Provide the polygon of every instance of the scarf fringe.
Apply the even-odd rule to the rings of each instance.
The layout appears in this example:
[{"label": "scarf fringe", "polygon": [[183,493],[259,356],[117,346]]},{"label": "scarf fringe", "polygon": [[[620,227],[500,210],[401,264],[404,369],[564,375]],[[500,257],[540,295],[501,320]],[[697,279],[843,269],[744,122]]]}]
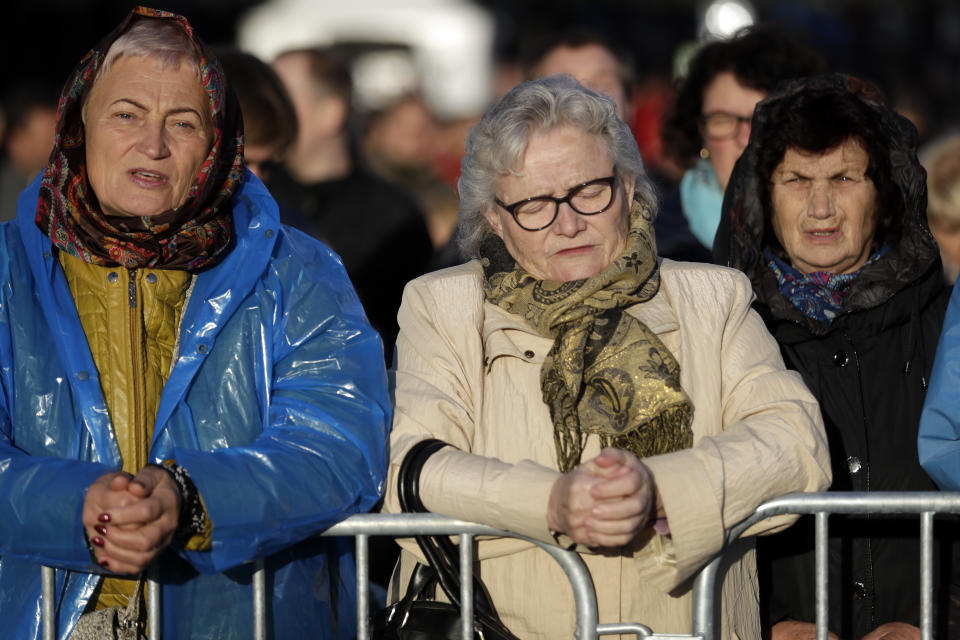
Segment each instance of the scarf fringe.
[{"label": "scarf fringe", "polygon": [[[663,411],[635,429],[624,433],[615,435],[603,432],[596,432],[601,448],[612,447],[633,453],[638,459],[689,448],[693,445],[693,434],[690,424],[692,416],[689,404],[678,404]],[[561,472],[571,471],[582,462],[582,455],[590,433],[585,433],[579,424],[554,429],[558,466]]]}]

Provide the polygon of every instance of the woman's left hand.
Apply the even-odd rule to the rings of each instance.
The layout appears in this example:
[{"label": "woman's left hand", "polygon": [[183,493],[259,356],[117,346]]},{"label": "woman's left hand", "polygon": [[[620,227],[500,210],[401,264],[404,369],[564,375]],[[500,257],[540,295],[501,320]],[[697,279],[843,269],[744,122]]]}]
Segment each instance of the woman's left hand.
[{"label": "woman's left hand", "polygon": [[648,468],[633,454],[623,450],[607,447],[592,461],[602,480],[591,487],[590,494],[597,502],[585,524],[602,546],[619,546],[627,544],[650,524],[651,519],[657,518],[658,498],[653,477]]},{"label": "woman's left hand", "polygon": [[129,483],[127,491],[135,500],[128,505],[111,510],[104,519],[101,552],[98,558],[107,563],[103,565],[116,573],[132,574],[141,572],[172,540],[178,525],[181,498],[176,484],[167,472],[157,466],[146,466]]},{"label": "woman's left hand", "polygon": [[548,526],[567,534],[577,543],[592,547],[615,547],[627,544],[649,524],[650,518],[656,514],[657,494],[652,475],[645,465],[633,454],[614,448],[606,448],[595,458],[583,463],[557,481],[552,491],[548,508]]}]

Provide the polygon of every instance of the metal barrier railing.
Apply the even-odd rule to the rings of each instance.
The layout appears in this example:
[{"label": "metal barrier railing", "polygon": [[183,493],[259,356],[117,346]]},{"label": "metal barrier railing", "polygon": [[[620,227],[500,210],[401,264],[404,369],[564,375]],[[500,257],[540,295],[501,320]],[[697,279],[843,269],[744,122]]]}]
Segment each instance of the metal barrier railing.
[{"label": "metal barrier railing", "polygon": [[[603,629],[612,625],[598,625],[596,597],[589,573],[578,554],[555,546],[491,527],[431,514],[357,514],[324,531],[321,536],[351,536],[356,538],[357,592],[357,640],[370,639],[369,564],[368,540],[372,536],[408,537],[416,534],[437,535],[459,535],[461,583],[462,621],[461,631],[464,640],[473,640],[473,540],[476,535],[516,537],[536,544],[554,558],[567,575],[573,589],[576,606],[576,637],[581,640],[596,640],[598,634],[621,632]],[[253,618],[253,640],[266,640],[266,582],[263,561],[258,560],[252,580]],[[42,566],[42,636],[44,640],[56,640],[55,590],[55,569]],[[160,586],[151,575],[147,581],[148,636],[153,640],[161,640]],[[614,625],[625,633],[631,631],[650,636],[649,629],[641,625]]]},{"label": "metal barrier railing", "polygon": [[[832,492],[812,494],[790,494],[770,501],[758,507],[752,515],[734,527],[728,537],[728,546],[753,525],[770,517],[787,514],[815,515],[815,580],[816,640],[827,640],[828,628],[828,563],[827,544],[829,531],[828,518],[830,514],[859,515],[920,515],[920,565],[921,601],[920,624],[922,640],[933,640],[933,518],[935,514],[960,514],[960,492]],[[694,586],[694,629],[710,639],[715,638],[713,596],[723,552],[700,571]]]},{"label": "metal barrier railing", "polygon": [[[920,515],[921,640],[932,640],[933,564],[933,516],[937,513],[960,514],[960,493],[929,492],[833,492],[814,494],[790,494],[763,504],[748,518],[734,527],[727,538],[727,545],[696,577],[693,587],[693,622],[691,634],[656,634],[646,625],[631,622],[599,624],[596,596],[590,576],[580,556],[574,552],[491,527],[431,514],[358,514],[322,532],[321,536],[351,536],[356,538],[357,592],[357,640],[370,640],[369,561],[368,542],[370,536],[408,537],[416,534],[437,535],[459,535],[461,582],[461,631],[463,640],[473,640],[473,540],[476,535],[513,537],[529,541],[547,552],[562,568],[570,581],[575,601],[575,635],[578,640],[595,640],[599,635],[630,634],[651,640],[713,640],[720,635],[716,625],[716,585],[725,550],[754,524],[773,516],[789,514],[815,514],[816,610],[817,640],[827,640],[827,595],[828,579],[827,562],[828,518],[830,514],[916,514]],[[252,583],[253,640],[266,640],[266,584],[263,560],[256,562]],[[55,569],[42,567],[42,631],[44,640],[55,640]],[[152,577],[147,580],[148,634],[151,640],[160,640],[160,586]]]}]

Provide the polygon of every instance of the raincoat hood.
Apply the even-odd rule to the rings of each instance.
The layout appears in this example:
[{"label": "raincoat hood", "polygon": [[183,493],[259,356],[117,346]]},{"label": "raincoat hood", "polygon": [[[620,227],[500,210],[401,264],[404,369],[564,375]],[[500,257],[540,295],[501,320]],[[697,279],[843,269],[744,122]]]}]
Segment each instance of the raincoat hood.
[{"label": "raincoat hood", "polygon": [[[901,199],[900,214],[893,219],[890,248],[882,257],[865,265],[854,281],[840,309],[840,314],[875,308],[892,298],[895,294],[941,267],[937,245],[927,226],[925,173],[916,156],[917,134],[913,124],[884,105],[878,91],[867,83],[841,73],[793,81],[758,104],[754,113],[750,140],[734,169],[724,199],[722,213],[727,234],[717,234],[715,254],[727,257],[726,264],[746,272],[765,312],[776,319],[786,319],[806,326],[815,334],[825,334],[830,328],[804,315],[779,292],[776,278],[763,255],[771,234],[764,196],[769,191],[761,182],[759,163],[760,151],[778,126],[780,115],[792,105],[799,93],[847,91],[860,100],[879,121],[889,159],[891,180],[897,185],[890,192]],[[891,207],[891,202],[880,202],[880,207]]]}]

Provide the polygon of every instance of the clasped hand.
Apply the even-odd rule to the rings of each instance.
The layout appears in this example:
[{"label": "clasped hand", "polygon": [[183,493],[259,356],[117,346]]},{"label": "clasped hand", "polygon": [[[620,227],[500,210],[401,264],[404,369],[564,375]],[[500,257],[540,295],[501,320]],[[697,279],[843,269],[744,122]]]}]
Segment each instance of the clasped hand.
[{"label": "clasped hand", "polygon": [[581,464],[557,480],[552,488],[548,505],[547,522],[550,529],[565,533],[578,543],[590,547],[616,547],[630,543],[647,525],[656,512],[656,491],[653,478],[648,468],[634,455],[623,450],[607,447],[595,458]]},{"label": "clasped hand", "polygon": [[98,564],[116,573],[131,574],[139,573],[171,542],[178,525],[181,498],[176,484],[167,472],[157,466],[146,466],[134,476],[124,472],[108,473],[97,479],[87,490],[82,511],[82,521]]}]

